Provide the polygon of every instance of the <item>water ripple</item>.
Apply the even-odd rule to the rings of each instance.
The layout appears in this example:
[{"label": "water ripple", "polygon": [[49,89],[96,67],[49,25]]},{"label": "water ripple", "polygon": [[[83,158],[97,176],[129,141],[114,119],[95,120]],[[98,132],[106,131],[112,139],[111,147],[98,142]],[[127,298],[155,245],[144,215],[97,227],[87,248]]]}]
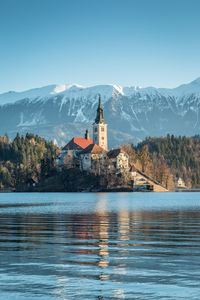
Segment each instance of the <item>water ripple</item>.
[{"label": "water ripple", "polygon": [[150,299],[200,299],[199,281],[200,277],[200,201],[198,193],[168,193],[164,195],[151,193],[147,195],[139,194],[137,199],[133,198],[133,194],[35,194],[0,195],[1,200],[0,209],[0,299],[30,300],[35,299],[137,299]]}]

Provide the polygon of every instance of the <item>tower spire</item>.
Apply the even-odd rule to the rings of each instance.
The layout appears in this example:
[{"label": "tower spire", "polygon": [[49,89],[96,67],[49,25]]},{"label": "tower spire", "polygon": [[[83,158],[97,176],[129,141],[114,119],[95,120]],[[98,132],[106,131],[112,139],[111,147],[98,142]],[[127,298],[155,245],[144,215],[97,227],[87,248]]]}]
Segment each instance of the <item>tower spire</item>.
[{"label": "tower spire", "polygon": [[99,93],[99,100],[96,117],[95,121],[93,125],[93,139],[94,143],[98,145],[107,151],[108,147],[107,146],[107,125],[104,119],[103,114],[103,110],[101,102],[101,96]]},{"label": "tower spire", "polygon": [[101,95],[99,93],[99,108],[103,109],[102,108],[101,99]]},{"label": "tower spire", "polygon": [[97,113],[95,121],[96,124],[103,123],[105,123],[105,121],[103,117],[103,110],[101,102],[101,96],[99,93],[99,104],[97,109]]}]

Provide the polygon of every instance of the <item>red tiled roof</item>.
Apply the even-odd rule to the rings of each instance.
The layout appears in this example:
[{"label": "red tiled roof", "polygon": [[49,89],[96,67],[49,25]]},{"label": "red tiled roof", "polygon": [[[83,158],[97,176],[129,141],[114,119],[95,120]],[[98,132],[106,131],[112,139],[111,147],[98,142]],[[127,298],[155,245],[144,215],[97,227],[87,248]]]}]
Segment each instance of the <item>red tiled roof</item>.
[{"label": "red tiled roof", "polygon": [[105,150],[98,145],[96,144],[90,144],[89,146],[82,151],[81,152],[80,154],[92,153],[93,154],[101,154],[105,152]]},{"label": "red tiled roof", "polygon": [[65,146],[64,146],[63,150],[82,150],[89,146],[89,145],[93,143],[93,140],[91,138],[87,139],[80,137],[75,137]]},{"label": "red tiled roof", "polygon": [[114,150],[110,150],[107,154],[108,158],[113,158],[117,157],[120,153],[127,153],[122,149],[112,149]]}]

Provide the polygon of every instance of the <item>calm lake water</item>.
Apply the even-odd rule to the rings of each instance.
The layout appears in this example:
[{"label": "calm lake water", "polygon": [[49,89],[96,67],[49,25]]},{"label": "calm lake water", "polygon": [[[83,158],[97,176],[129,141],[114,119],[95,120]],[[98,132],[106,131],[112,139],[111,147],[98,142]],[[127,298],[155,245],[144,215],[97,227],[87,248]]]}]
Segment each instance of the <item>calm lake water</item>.
[{"label": "calm lake water", "polygon": [[167,299],[200,299],[200,193],[75,193],[23,193],[16,194],[0,194],[0,299],[6,300],[11,299],[23,300],[38,299],[42,300],[63,299]]}]

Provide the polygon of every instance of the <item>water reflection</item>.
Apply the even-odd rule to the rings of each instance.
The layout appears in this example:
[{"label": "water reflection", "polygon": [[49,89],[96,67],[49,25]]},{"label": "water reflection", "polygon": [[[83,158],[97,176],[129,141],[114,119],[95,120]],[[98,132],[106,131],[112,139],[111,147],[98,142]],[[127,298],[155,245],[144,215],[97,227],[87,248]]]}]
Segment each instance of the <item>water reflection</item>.
[{"label": "water reflection", "polygon": [[[119,194],[112,195],[108,194],[98,194],[93,196],[93,200],[84,198],[79,200],[75,208],[74,200],[65,194],[59,202],[45,200],[47,205],[35,203],[20,203],[24,210],[19,213],[20,202],[2,206],[6,209],[5,213],[1,209],[0,218],[0,280],[1,284],[0,289],[3,299],[23,299],[36,298],[43,299],[105,299],[109,298],[134,299],[182,299],[187,295],[192,299],[199,299],[200,257],[200,207],[196,205],[195,209],[182,199],[182,206],[178,203],[178,209],[153,210],[149,207],[143,210],[132,205],[132,198]],[[31,205],[38,209],[31,213],[29,209]],[[23,288],[26,283],[27,288]]]}]

